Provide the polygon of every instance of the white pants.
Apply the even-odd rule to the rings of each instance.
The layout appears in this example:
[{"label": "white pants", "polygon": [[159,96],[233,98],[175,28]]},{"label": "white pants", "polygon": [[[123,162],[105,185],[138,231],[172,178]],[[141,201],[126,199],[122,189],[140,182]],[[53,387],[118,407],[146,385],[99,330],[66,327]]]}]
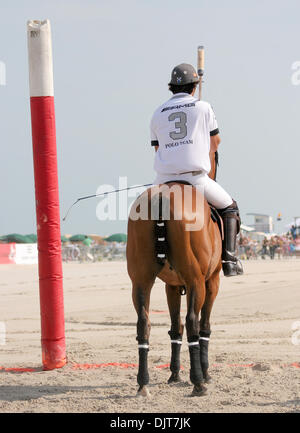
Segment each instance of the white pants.
[{"label": "white pants", "polygon": [[207,201],[211,204],[218,209],[223,209],[232,204],[233,200],[231,196],[216,182],[210,178],[208,176],[205,172],[200,173],[202,174],[194,175],[191,173],[179,174],[175,175],[167,174],[158,174],[153,184],[161,184],[171,180],[182,181],[180,180],[186,181],[199,188],[204,195]]}]

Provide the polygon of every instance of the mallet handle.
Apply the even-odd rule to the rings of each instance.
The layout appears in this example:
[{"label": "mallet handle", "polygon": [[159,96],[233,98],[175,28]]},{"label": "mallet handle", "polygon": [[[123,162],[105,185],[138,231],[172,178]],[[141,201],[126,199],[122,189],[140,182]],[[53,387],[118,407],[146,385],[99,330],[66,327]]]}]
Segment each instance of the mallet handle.
[{"label": "mallet handle", "polygon": [[205,58],[204,53],[204,46],[198,46],[197,53],[197,70],[200,81],[199,84],[199,100],[201,99],[202,85],[202,78],[204,74],[204,62]]}]

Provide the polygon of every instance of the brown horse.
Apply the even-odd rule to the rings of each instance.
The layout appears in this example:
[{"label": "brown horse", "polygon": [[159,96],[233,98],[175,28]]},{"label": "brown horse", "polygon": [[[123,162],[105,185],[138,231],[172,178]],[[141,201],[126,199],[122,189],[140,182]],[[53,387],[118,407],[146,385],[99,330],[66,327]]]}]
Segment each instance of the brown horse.
[{"label": "brown horse", "polygon": [[[210,335],[210,316],[213,304],[218,292],[220,280],[222,241],[217,223],[212,220],[210,207],[199,191],[194,187],[176,183],[164,184],[164,191],[174,188],[179,188],[182,196],[182,202],[175,201],[174,194],[169,194],[168,201],[170,217],[167,221],[162,214],[165,193],[153,194],[153,186],[144,192],[136,201],[132,207],[136,211],[146,206],[148,213],[154,206],[159,206],[158,217],[145,219],[137,218],[131,212],[128,223],[127,258],[128,273],[132,282],[132,300],[138,316],[137,327],[137,336],[139,355],[139,367],[137,379],[139,388],[137,393],[145,396],[150,395],[146,386],[149,382],[149,378],[147,361],[148,357],[150,329],[151,327],[149,317],[150,292],[157,276],[164,282],[171,321],[169,334],[171,338],[171,374],[168,383],[180,381],[180,352],[184,327],[180,317],[181,296],[186,293],[187,309],[186,328],[190,359],[190,379],[194,386],[193,395],[203,395],[206,391],[204,384],[209,381],[208,366],[208,346]],[[196,220],[195,211],[199,214],[199,208],[195,205],[201,201],[201,227],[191,231],[186,229],[187,225]],[[211,157],[212,169],[209,175],[215,180],[216,166],[216,158]],[[192,206],[186,206],[187,188],[191,191]],[[176,219],[176,215],[182,215],[181,219]]]}]

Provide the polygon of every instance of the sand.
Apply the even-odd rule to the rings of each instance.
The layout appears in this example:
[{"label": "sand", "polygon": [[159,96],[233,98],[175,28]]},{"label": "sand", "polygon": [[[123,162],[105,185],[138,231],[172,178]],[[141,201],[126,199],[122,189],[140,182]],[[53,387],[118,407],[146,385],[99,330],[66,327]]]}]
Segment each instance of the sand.
[{"label": "sand", "polygon": [[[151,316],[152,327],[150,341],[149,363],[151,399],[136,397],[137,387],[136,379],[137,369],[136,316],[131,299],[131,288],[125,262],[105,262],[86,264],[64,264],[64,289],[66,332],[68,363],[64,368],[51,371],[41,371],[40,326],[37,265],[0,265],[0,322],[4,322],[6,327],[6,344],[0,347],[0,412],[108,412],[112,413],[149,412],[153,413],[232,412],[300,412],[300,344],[292,344],[300,341],[292,327],[295,322],[300,322],[300,259],[285,260],[244,261],[245,275],[232,278],[221,277],[221,287],[213,309],[211,324],[212,328],[209,357],[213,381],[208,386],[208,394],[202,397],[191,397],[192,386],[189,380],[189,359],[185,333],[181,359],[181,383],[168,385],[169,369],[163,366],[170,362],[170,345],[168,333],[170,323],[163,283],[157,280],[152,290],[151,303]],[[14,372],[6,369],[19,367],[34,368],[33,372]],[[87,364],[93,368],[79,369],[77,364]],[[183,297],[183,318],[186,312],[185,297]],[[106,363],[116,363],[116,365],[102,366]]]}]

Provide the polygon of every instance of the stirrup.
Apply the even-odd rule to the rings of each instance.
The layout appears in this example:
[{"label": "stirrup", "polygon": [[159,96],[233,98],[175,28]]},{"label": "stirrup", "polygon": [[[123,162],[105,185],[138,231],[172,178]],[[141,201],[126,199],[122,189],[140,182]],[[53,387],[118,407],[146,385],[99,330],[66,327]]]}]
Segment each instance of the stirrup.
[{"label": "stirrup", "polygon": [[236,260],[238,261],[222,261],[222,265],[224,276],[228,277],[233,276],[240,275],[244,274],[242,265],[239,259]]},{"label": "stirrup", "polygon": [[236,262],[237,266],[237,274],[240,275],[244,274],[243,267],[241,262],[238,258],[237,260],[237,264]]},{"label": "stirrup", "polygon": [[237,272],[237,263],[232,261],[222,261],[222,267],[225,278],[226,277],[234,276],[238,275]]}]

